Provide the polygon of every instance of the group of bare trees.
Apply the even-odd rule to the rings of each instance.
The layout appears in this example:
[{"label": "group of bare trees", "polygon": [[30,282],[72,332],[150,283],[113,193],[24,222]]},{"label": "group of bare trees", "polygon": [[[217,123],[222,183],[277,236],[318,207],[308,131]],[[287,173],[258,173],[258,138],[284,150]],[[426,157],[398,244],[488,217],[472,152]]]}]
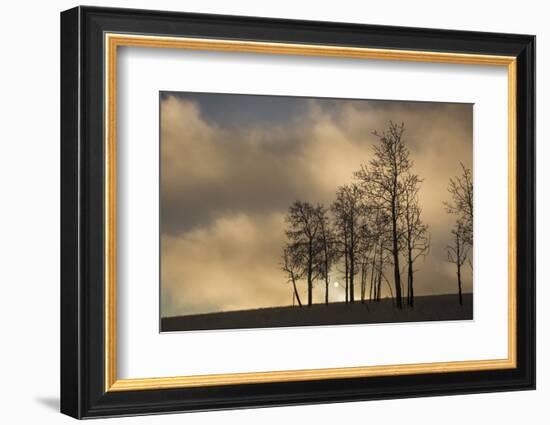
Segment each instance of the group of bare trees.
[{"label": "group of bare trees", "polygon": [[[430,236],[427,225],[422,221],[422,210],[419,204],[419,191],[423,180],[413,170],[413,162],[404,140],[405,125],[390,122],[386,130],[372,133],[379,141],[374,147],[373,158],[368,164],[363,164],[353,175],[353,182],[338,188],[334,202],[327,208],[298,200],[290,206],[286,219],[286,244],[283,250],[283,268],[293,286],[293,292],[298,304],[303,306],[297,288],[297,282],[304,279],[307,283],[307,304],[311,306],[314,283],[321,280],[325,287],[325,303],[329,302],[330,273],[334,268],[344,274],[346,302],[356,302],[356,286],[359,282],[361,303],[370,300],[380,300],[383,282],[387,285],[397,308],[403,308],[404,299],[409,307],[414,307],[414,284],[415,262],[429,252]],[[385,273],[388,268],[392,269],[394,293],[391,281]],[[403,291],[402,273],[406,273],[406,298]],[[455,207],[448,204],[449,211]]]},{"label": "group of bare trees", "polygon": [[455,216],[455,224],[452,230],[452,243],[447,246],[447,259],[456,265],[459,303],[463,305],[462,290],[462,267],[469,258],[469,252],[473,245],[473,182],[471,170],[466,167],[461,163],[461,174],[450,179],[448,191],[451,196],[451,201],[444,203],[445,208],[448,213]]},{"label": "group of bare trees", "polygon": [[303,279],[307,281],[307,304],[311,306],[314,281],[321,279],[325,281],[326,300],[328,304],[329,273],[338,256],[334,247],[336,243],[333,230],[330,225],[326,209],[320,205],[314,206],[307,202],[296,201],[290,207],[286,219],[288,226],[286,230],[287,243],[283,250],[283,268],[293,286],[294,296],[299,306],[303,306],[297,288],[297,281]]}]

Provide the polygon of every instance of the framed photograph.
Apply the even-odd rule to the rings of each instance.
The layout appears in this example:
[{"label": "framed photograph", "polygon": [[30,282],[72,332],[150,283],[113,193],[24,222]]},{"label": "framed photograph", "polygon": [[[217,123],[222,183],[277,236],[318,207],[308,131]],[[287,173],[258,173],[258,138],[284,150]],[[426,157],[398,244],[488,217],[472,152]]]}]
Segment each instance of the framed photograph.
[{"label": "framed photograph", "polygon": [[535,36],[119,9],[79,7],[61,13],[61,257],[61,412],[79,418],[531,389],[535,388]]}]

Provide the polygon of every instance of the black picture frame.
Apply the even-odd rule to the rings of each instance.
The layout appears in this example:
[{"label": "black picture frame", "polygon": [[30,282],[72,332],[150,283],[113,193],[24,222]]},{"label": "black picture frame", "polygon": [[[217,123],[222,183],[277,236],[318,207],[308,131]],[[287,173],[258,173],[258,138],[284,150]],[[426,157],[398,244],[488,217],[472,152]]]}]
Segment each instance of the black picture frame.
[{"label": "black picture frame", "polygon": [[[489,33],[275,19],[88,7],[77,7],[61,13],[61,412],[76,418],[82,418],[320,403],[535,389],[535,36],[528,35]],[[147,34],[288,43],[513,56],[517,58],[517,335],[517,367],[512,369],[285,382],[113,392],[105,391],[104,288],[104,207],[105,173],[103,137],[104,133],[104,36],[106,32]]]}]

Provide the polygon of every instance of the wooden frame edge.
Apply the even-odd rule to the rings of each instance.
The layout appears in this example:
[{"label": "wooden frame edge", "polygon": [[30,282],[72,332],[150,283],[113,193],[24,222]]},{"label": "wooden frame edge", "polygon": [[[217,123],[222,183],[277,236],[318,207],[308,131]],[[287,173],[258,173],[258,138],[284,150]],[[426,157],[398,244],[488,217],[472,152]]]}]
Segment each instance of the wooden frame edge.
[{"label": "wooden frame edge", "polygon": [[509,358],[504,360],[469,361],[411,364],[388,366],[375,366],[296,370],[246,373],[221,374],[169,377],[163,378],[123,379],[115,380],[107,391],[127,391],[182,388],[229,385],[250,384],[272,382],[310,381],[326,379],[337,379],[411,375],[421,373],[438,373],[510,369],[515,367],[515,362]]}]

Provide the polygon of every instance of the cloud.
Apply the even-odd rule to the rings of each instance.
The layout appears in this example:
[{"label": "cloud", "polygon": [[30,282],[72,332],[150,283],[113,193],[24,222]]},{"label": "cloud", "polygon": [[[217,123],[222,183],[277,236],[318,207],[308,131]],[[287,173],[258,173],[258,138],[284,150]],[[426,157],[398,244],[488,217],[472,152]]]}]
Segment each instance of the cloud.
[{"label": "cloud", "polygon": [[[389,120],[406,123],[405,137],[415,163],[415,170],[424,179],[421,196],[424,219],[430,227],[432,242],[431,254],[418,264],[415,289],[417,294],[456,292],[456,282],[453,266],[446,262],[446,247],[454,219],[444,212],[442,201],[448,198],[447,187],[449,178],[459,172],[459,161],[472,166],[472,105],[405,102],[330,100],[298,98],[277,98],[258,96],[164,93],[161,98],[161,287],[163,316],[292,304],[292,293],[280,268],[280,254],[284,239],[284,216],[290,203],[297,199],[329,205],[338,186],[350,182],[353,171],[372,158],[373,130],[383,130]],[[315,291],[315,299],[321,301],[324,293],[321,284]],[[339,299],[344,295],[333,288],[332,299]],[[228,116],[223,115],[229,104],[234,106]],[[471,290],[471,281],[466,278],[465,291]],[[282,111],[286,103],[289,110]]]},{"label": "cloud", "polygon": [[303,172],[303,161],[302,148],[309,136],[304,128],[287,129],[274,126],[268,130],[243,127],[242,129],[230,130],[207,124],[200,118],[196,104],[170,96],[162,102],[161,152],[162,232],[177,234],[208,223],[225,214],[231,214],[244,209],[250,212],[264,213],[283,208],[288,202],[302,195],[316,185],[310,180],[314,177]]},{"label": "cloud", "polygon": [[182,299],[186,301],[186,312],[202,311],[204,305],[209,305],[214,301],[217,310],[229,310],[241,308],[267,307],[276,304],[288,304],[291,299],[288,291],[280,291],[286,280],[279,266],[279,257],[271,255],[277,252],[283,242],[283,236],[279,230],[283,222],[283,215],[277,214],[255,217],[242,214],[236,214],[214,220],[209,226],[195,229],[179,237],[163,235],[161,241],[163,290],[167,290],[162,299],[163,314],[177,313]]}]

